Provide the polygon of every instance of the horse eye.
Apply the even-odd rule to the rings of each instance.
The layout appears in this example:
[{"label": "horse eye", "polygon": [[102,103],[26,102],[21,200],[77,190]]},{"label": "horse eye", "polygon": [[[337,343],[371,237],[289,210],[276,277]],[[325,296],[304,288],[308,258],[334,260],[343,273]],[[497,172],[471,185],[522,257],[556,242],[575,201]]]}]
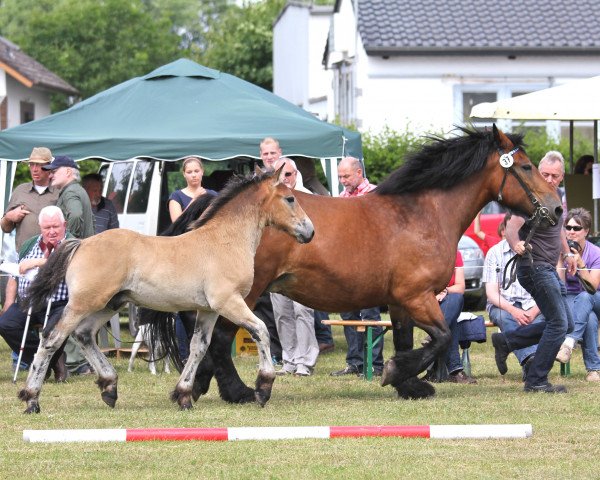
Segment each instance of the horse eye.
[{"label": "horse eye", "polygon": [[532,166],[531,164],[527,164],[522,166],[523,170],[527,171],[531,171],[532,170]]},{"label": "horse eye", "polygon": [[294,203],[295,201],[295,197],[291,196],[287,197],[285,197],[285,199],[290,205]]}]

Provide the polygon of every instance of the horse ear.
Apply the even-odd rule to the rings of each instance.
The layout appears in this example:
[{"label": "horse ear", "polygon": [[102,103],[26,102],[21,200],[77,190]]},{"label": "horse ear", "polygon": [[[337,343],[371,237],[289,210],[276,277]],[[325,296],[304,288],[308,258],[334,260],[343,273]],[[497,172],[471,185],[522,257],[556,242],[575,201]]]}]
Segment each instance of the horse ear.
[{"label": "horse ear", "polygon": [[273,185],[277,185],[277,184],[281,183],[279,179],[280,179],[280,175],[285,165],[285,163],[282,163],[282,164],[275,172],[273,176]]},{"label": "horse ear", "polygon": [[263,173],[259,166],[257,165],[259,164],[255,164],[255,168],[254,171],[256,176],[257,174],[257,176],[262,174]]},{"label": "horse ear", "polygon": [[495,123],[493,125],[493,133],[495,141],[499,147],[505,150],[509,150],[513,148],[513,145],[509,138],[499,129],[497,127]]}]

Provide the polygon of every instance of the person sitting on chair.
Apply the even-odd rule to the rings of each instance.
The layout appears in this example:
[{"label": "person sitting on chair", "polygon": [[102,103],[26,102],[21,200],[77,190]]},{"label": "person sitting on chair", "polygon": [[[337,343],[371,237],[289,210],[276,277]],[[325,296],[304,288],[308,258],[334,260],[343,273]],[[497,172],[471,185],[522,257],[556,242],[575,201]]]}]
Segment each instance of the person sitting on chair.
[{"label": "person sitting on chair", "polygon": [[[27,296],[27,290],[38,268],[45,264],[49,255],[57,248],[64,239],[69,237],[66,232],[66,221],[61,209],[56,206],[46,206],[40,211],[39,220],[41,235],[32,237],[24,243],[19,256],[18,298],[0,318],[0,334],[13,351],[18,352],[20,348],[23,336],[25,336],[25,343],[23,351],[22,361],[30,365],[39,345],[39,338],[36,330],[31,330],[24,332],[27,319],[27,314],[19,306],[20,300]],[[53,294],[45,331],[51,330],[61,317],[63,311],[68,301],[68,293],[64,280],[57,291]],[[55,353],[50,363],[50,367],[54,372],[56,382],[62,382],[66,380],[68,373],[65,362],[67,356],[63,353],[64,343]],[[46,311],[31,312],[30,325],[43,325]]]}]

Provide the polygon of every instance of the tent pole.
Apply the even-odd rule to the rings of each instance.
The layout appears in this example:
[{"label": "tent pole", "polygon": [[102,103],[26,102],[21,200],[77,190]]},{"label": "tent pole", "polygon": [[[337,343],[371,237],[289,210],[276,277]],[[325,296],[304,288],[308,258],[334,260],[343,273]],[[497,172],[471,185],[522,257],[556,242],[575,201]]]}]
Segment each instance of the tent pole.
[{"label": "tent pole", "polygon": [[574,172],[573,156],[574,150],[574,121],[570,119],[569,124],[569,155],[570,173],[573,174]]}]

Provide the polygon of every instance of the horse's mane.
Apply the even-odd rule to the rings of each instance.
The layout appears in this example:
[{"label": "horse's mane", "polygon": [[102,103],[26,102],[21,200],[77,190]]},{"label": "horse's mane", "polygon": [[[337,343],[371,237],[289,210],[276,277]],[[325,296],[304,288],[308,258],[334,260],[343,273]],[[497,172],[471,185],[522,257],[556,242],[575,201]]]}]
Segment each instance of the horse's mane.
[{"label": "horse's mane", "polygon": [[[488,130],[482,131],[460,127],[456,128],[464,134],[447,139],[438,136],[430,136],[426,137],[429,141],[418,150],[408,154],[404,164],[378,185],[374,192],[380,195],[393,195],[414,192],[432,188],[441,189],[449,189],[484,168],[489,155],[498,148],[492,131]],[[507,134],[515,146],[523,147],[523,135]]]},{"label": "horse's mane", "polygon": [[247,176],[235,176],[231,178],[223,189],[219,193],[219,194],[212,202],[209,209],[197,220],[190,224],[189,230],[199,228],[215,217],[218,212],[235,197],[245,190],[260,183],[263,179],[273,177],[273,172],[267,172],[257,175],[253,173]]}]

